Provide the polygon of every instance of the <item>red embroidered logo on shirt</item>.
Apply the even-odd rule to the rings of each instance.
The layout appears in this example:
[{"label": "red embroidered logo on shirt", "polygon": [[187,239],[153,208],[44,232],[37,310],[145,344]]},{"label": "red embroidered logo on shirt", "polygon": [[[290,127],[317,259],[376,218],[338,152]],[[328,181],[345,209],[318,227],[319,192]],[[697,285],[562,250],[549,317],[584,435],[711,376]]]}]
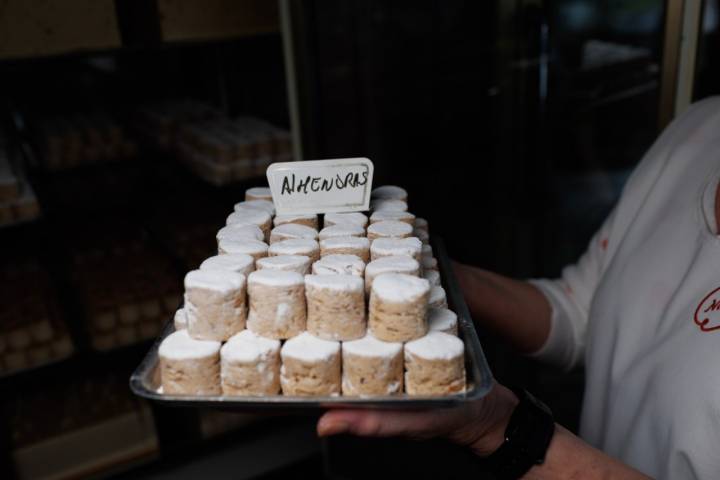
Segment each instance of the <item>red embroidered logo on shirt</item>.
[{"label": "red embroidered logo on shirt", "polygon": [[720,287],[712,291],[701,301],[696,310],[694,316],[694,323],[704,332],[709,332],[717,330],[720,330]]}]

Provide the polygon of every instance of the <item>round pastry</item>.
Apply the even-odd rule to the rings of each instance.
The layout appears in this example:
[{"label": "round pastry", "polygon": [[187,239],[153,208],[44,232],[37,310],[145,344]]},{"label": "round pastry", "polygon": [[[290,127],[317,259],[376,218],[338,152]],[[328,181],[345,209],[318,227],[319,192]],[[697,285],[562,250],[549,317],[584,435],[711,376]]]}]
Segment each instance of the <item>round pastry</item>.
[{"label": "round pastry", "polygon": [[135,343],[139,340],[138,329],[136,325],[120,325],[115,331],[117,341],[119,345],[129,345]]},{"label": "round pastry", "polygon": [[428,325],[429,331],[439,331],[457,336],[458,334],[457,315],[452,311],[446,308],[428,307]]},{"label": "round pastry", "polygon": [[49,320],[44,319],[39,321],[32,324],[30,328],[30,333],[34,341],[40,343],[46,342],[50,340],[53,336],[53,328]]},{"label": "round pastry", "polygon": [[423,244],[429,244],[429,235],[427,231],[426,230],[418,229],[414,229],[413,234],[415,236],[420,239]]},{"label": "round pastry", "polygon": [[396,221],[382,221],[370,225],[367,230],[367,238],[371,241],[378,238],[407,238],[412,235],[413,227],[407,223]]},{"label": "round pastry", "polygon": [[265,239],[269,239],[269,234],[272,224],[272,216],[265,210],[254,208],[243,208],[243,209],[235,211],[228,216],[226,222],[227,225],[239,224],[240,225],[257,225],[262,231]]},{"label": "round pastry", "polygon": [[294,215],[276,215],[273,220],[274,225],[275,227],[286,224],[295,224],[304,225],[313,228],[317,230],[319,226],[318,217],[316,214],[296,214]]},{"label": "round pastry", "polygon": [[185,304],[184,308],[187,318],[187,330],[194,339],[224,341],[236,333],[245,328],[246,318],[246,283],[245,276],[235,272],[219,270],[195,270],[188,273],[185,277]]},{"label": "round pastry", "polygon": [[402,393],[403,389],[403,343],[389,342],[382,342],[371,335],[367,335],[361,339],[345,342],[342,346],[343,367],[342,386],[343,395],[350,396],[365,396],[392,395]]},{"label": "round pastry", "polygon": [[272,201],[272,196],[271,191],[269,187],[252,187],[245,191],[245,201],[259,200],[263,200]]},{"label": "round pastry", "polygon": [[351,212],[347,213],[328,213],[324,215],[323,226],[327,227],[339,224],[353,224],[365,228],[368,223],[368,218],[365,214],[358,212]]},{"label": "round pastry", "polygon": [[255,269],[255,260],[251,255],[240,253],[228,253],[211,257],[210,257],[203,261],[199,267],[200,270],[222,270],[240,273],[246,276]]},{"label": "round pastry", "polygon": [[423,218],[417,216],[414,222],[414,226],[416,230],[423,230],[427,233],[429,233],[429,225],[427,220]]},{"label": "round pastry", "polygon": [[307,303],[307,330],[315,336],[329,340],[350,340],[359,338],[365,335],[366,327],[364,283],[362,278],[354,275],[332,274],[328,275],[305,275],[305,288]]},{"label": "round pastry", "polygon": [[299,334],[306,328],[306,306],[303,276],[296,272],[268,269],[254,271],[248,277],[248,292],[250,308],[248,316],[247,327],[255,333],[262,336],[275,339],[287,339]]},{"label": "round pastry", "polygon": [[321,241],[329,238],[340,237],[347,237],[351,236],[356,237],[365,237],[365,229],[361,226],[354,224],[347,223],[343,224],[336,224],[322,229],[319,233],[319,238]]},{"label": "round pastry", "polygon": [[23,350],[29,346],[32,341],[30,333],[27,328],[20,327],[16,327],[7,334],[8,344],[12,349],[17,350]]},{"label": "round pastry", "polygon": [[320,241],[320,251],[321,257],[336,254],[346,254],[355,255],[359,257],[366,263],[370,261],[370,241],[364,237],[333,237]]},{"label": "round pastry", "polygon": [[427,279],[432,287],[441,286],[441,280],[439,271],[435,270],[428,270],[423,272],[423,278]]},{"label": "round pastry", "polygon": [[281,357],[283,365],[281,369],[281,383],[283,395],[302,396],[322,396],[339,395],[341,391],[341,367],[340,342],[325,340],[313,336],[307,331],[285,342],[281,350]]},{"label": "round pastry", "polygon": [[299,255],[308,256],[313,263],[320,258],[320,248],[317,241],[309,239],[292,239],[275,243],[268,248],[268,256],[287,255]]},{"label": "round pastry", "polygon": [[345,274],[363,277],[365,268],[365,264],[360,257],[355,255],[339,254],[333,254],[324,256],[312,265],[312,273],[317,275],[330,274]]},{"label": "round pastry", "polygon": [[264,242],[255,240],[243,239],[239,240],[227,239],[221,239],[218,243],[218,254],[243,254],[251,256],[256,260],[267,256],[268,252],[268,245]]},{"label": "round pastry", "polygon": [[259,259],[256,263],[257,270],[270,269],[296,272],[302,275],[309,273],[311,264],[310,258],[304,255],[278,255]]},{"label": "round pastry", "polygon": [[422,244],[420,240],[415,237],[409,237],[404,239],[390,238],[379,238],[372,241],[370,248],[370,256],[373,261],[379,258],[387,256],[397,256],[402,255],[409,256],[420,262],[421,260],[421,252]]},{"label": "round pastry", "polygon": [[420,265],[416,260],[408,256],[401,255],[399,256],[392,256],[382,257],[369,263],[365,268],[365,288],[367,293],[370,293],[372,284],[375,277],[385,273],[401,273],[419,277],[420,269]]},{"label": "round pastry", "polygon": [[433,257],[422,256],[421,265],[424,271],[434,270],[438,270],[438,264],[437,260]]},{"label": "round pastry", "polygon": [[443,308],[447,308],[448,306],[445,290],[440,285],[432,287],[429,295],[428,304],[430,307]]},{"label": "round pastry", "polygon": [[187,330],[180,330],[167,336],[160,345],[158,352],[159,358],[161,383],[164,394],[189,395],[217,395],[221,394],[220,373],[220,342],[216,341],[194,339],[189,335]]},{"label": "round pastry", "polygon": [[238,212],[247,209],[259,209],[264,211],[268,213],[272,216],[276,215],[275,214],[275,209],[274,204],[272,200],[248,200],[237,203],[234,207],[234,211]]},{"label": "round pastry", "polygon": [[180,308],[175,311],[174,317],[174,326],[175,330],[182,330],[187,328],[187,318],[186,313],[184,308]]},{"label": "round pastry", "polygon": [[398,221],[410,224],[412,227],[414,224],[415,216],[411,213],[404,211],[399,211],[386,210],[382,211],[374,211],[370,217],[370,223],[372,224],[384,221]]},{"label": "round pastry", "polygon": [[386,273],[377,276],[373,281],[371,289],[369,308],[369,328],[372,334],[378,339],[390,342],[405,342],[421,337],[427,333],[427,304],[430,288],[428,281],[408,274]]},{"label": "round pastry", "polygon": [[423,244],[421,250],[421,255],[423,258],[426,257],[434,257],[432,247],[428,244]]},{"label": "round pastry", "polygon": [[406,392],[410,395],[425,395],[430,396],[443,395],[464,392],[466,384],[466,377],[464,363],[464,344],[458,337],[438,331],[434,331],[421,338],[407,343],[404,349],[405,369],[405,384]]},{"label": "round pastry", "polygon": [[388,199],[378,199],[376,200],[372,200],[370,204],[370,208],[373,212],[384,211],[408,211],[408,206],[406,202],[402,200]]},{"label": "round pastry", "polygon": [[251,224],[231,224],[222,228],[217,232],[216,237],[218,241],[224,238],[239,239],[246,239],[264,241],[265,236],[262,230],[257,225]]},{"label": "round pastry", "polygon": [[270,244],[276,243],[280,241],[292,239],[309,239],[316,240],[318,236],[318,230],[308,226],[292,223],[288,223],[277,226],[270,232]]},{"label": "round pastry", "polygon": [[56,339],[52,344],[52,351],[56,359],[57,358],[64,358],[70,355],[74,351],[74,347],[70,335],[64,334]]},{"label": "round pastry", "polygon": [[140,318],[140,310],[138,305],[134,303],[127,303],[120,306],[119,309],[119,323],[123,325],[130,325],[139,322]]},{"label": "round pastry", "polygon": [[252,396],[275,395],[280,392],[280,341],[261,337],[249,330],[244,330],[229,339],[222,347],[220,351],[221,365],[221,384],[223,394],[231,396]]},{"label": "round pastry", "polygon": [[407,201],[408,196],[407,191],[403,188],[398,186],[392,185],[386,185],[380,186],[372,190],[371,195],[371,199],[389,199]]}]

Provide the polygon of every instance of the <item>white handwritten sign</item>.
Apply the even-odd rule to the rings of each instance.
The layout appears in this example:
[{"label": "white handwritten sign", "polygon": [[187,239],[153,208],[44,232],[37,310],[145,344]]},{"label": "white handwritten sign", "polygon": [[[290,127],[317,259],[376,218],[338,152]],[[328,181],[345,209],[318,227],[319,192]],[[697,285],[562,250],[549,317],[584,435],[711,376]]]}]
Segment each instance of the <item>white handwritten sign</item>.
[{"label": "white handwritten sign", "polygon": [[361,211],[368,210],[374,169],[372,162],[367,158],[344,158],[338,159],[275,163],[268,167],[267,176],[277,214],[299,214]]}]

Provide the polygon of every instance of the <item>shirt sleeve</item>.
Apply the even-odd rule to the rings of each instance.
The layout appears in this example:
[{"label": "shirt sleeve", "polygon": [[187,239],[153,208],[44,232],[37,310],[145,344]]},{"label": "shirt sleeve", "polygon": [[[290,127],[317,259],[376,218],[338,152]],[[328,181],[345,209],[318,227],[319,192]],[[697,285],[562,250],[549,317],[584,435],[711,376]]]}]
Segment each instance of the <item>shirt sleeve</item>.
[{"label": "shirt sleeve", "polygon": [[626,231],[657,181],[661,177],[673,151],[681,145],[691,142],[707,123],[709,115],[720,115],[720,96],[696,103],[670,124],[646,154],[626,183],[619,201],[599,230],[591,240],[587,250],[577,263],[564,268],[559,279],[534,279],[529,281],[546,296],[552,310],[550,332],[543,347],[528,356],[559,366],[568,370],[583,364],[589,316],[594,295],[612,256]]},{"label": "shirt sleeve", "polygon": [[550,331],[545,343],[539,350],[529,355],[542,361],[556,365],[568,370],[583,363],[587,327],[591,303],[597,286],[601,278],[608,249],[611,241],[611,232],[616,210],[614,209],[591,240],[586,251],[577,262],[564,268],[559,279],[533,279],[529,281],[544,294],[550,304],[552,310]]}]

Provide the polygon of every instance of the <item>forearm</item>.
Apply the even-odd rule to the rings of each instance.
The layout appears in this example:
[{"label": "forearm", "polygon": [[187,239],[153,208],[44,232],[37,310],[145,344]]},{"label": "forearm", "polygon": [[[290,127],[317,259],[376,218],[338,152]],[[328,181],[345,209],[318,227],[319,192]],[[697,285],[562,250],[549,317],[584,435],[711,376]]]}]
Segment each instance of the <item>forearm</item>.
[{"label": "forearm", "polygon": [[556,430],[547,453],[545,463],[534,467],[522,478],[526,480],[543,480],[584,479],[588,480],[613,479],[625,479],[629,480],[650,478],[596,449],[592,447],[559,425],[556,425]]},{"label": "forearm", "polygon": [[[554,434],[546,453],[544,464],[532,467],[522,478],[526,480],[544,480],[583,479],[589,480],[612,479],[644,479],[649,478],[632,468],[594,448],[561,426],[556,424]],[[502,385],[497,385],[490,393],[479,411],[470,414],[478,424],[488,428],[474,428],[480,435],[470,445],[471,450],[480,457],[486,457],[498,449],[504,440],[504,435],[511,415],[517,403],[517,399],[511,391]]]},{"label": "forearm", "polygon": [[453,266],[468,306],[474,319],[504,339],[511,345],[521,352],[532,352],[537,350],[543,345],[549,334],[551,315],[551,307],[544,295],[531,284],[499,275],[479,268],[455,262]]}]

